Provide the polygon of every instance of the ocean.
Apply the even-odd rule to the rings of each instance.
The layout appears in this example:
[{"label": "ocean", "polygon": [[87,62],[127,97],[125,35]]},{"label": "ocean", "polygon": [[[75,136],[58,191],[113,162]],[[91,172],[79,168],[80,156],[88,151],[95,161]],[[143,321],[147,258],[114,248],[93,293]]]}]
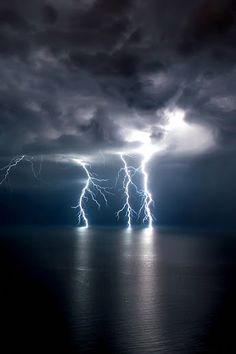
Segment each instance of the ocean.
[{"label": "ocean", "polygon": [[235,330],[236,308],[236,238],[231,234],[163,229],[136,229],[132,231],[118,228],[21,228],[15,229],[2,229],[0,233],[0,275],[1,283],[0,296],[1,316],[0,353],[90,353],[165,354],[220,353],[225,354],[236,353]]}]

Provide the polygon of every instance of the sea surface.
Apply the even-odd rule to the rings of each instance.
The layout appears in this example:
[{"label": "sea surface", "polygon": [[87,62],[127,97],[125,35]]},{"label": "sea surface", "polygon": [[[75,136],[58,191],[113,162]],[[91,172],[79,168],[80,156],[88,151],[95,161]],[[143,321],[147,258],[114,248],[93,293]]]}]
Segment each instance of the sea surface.
[{"label": "sea surface", "polygon": [[7,353],[100,353],[165,354],[220,353],[225,354],[236,353],[236,235],[232,234],[199,232],[164,229],[155,230],[137,229],[132,231],[116,228],[93,228],[89,229],[67,228],[25,228],[13,229],[9,228],[0,230],[0,319],[1,323],[0,338],[0,353]]}]

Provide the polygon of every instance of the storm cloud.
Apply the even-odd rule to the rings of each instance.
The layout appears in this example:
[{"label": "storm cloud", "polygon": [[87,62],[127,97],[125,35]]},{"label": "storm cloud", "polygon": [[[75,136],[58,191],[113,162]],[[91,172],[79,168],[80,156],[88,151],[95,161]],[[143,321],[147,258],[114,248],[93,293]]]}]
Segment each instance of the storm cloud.
[{"label": "storm cloud", "polygon": [[29,1],[10,0],[0,5],[0,153],[2,157],[24,153],[32,155],[63,154],[95,154],[99,151],[116,151],[129,144],[125,139],[123,131],[127,128],[148,131],[153,138],[162,140],[165,133],[163,129],[164,111],[170,107],[185,110],[185,120],[190,124],[197,124],[209,130],[214,136],[216,151],[235,149],[236,71],[235,65],[236,13],[235,2],[230,0],[166,1],[146,0],[148,1],[104,0],[77,1],[73,0]]},{"label": "storm cloud", "polygon": [[[236,119],[236,5],[234,0],[129,0],[9,0],[0,3],[0,156],[2,176],[6,170],[2,169],[13,157],[25,154],[27,158],[11,173],[1,186],[1,224],[21,223],[26,224],[75,224],[77,219],[71,208],[77,201],[86,177],[82,168],[76,161],[80,159],[91,163],[91,170],[98,176],[107,180],[107,185],[114,195],[109,195],[109,208],[98,210],[89,201],[87,207],[93,224],[116,224],[115,214],[123,200],[118,186],[114,187],[117,173],[121,166],[117,152],[128,152],[127,160],[138,167],[141,157],[133,152],[148,153],[149,186],[156,204],[155,213],[158,225],[190,225],[235,228],[234,208],[236,195],[235,179]],[[156,153],[151,157],[144,145],[148,140]],[[140,201],[132,195],[134,205]],[[9,184],[13,190],[13,194],[9,193]],[[34,168],[38,178],[33,177]],[[142,182],[137,175],[139,186]]]}]

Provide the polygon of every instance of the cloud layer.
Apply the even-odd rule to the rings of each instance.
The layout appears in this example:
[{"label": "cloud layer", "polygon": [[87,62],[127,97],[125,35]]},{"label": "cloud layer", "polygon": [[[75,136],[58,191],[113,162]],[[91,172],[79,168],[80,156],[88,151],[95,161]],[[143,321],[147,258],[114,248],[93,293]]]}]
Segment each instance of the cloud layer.
[{"label": "cloud layer", "polygon": [[[165,1],[88,0],[78,1],[73,0],[29,1],[10,0],[0,5],[0,153],[2,157],[23,153],[32,155],[63,154],[96,154],[100,151],[117,151],[130,148],[133,143],[128,142],[127,131],[134,130],[148,132],[156,144],[166,138],[166,109],[176,109],[185,111],[185,118],[190,127],[198,127],[195,135],[202,131],[208,134],[206,139],[214,139],[216,150],[235,150],[236,72],[235,64],[236,12],[235,2],[231,0]],[[168,143],[170,147],[174,144],[174,140]],[[205,145],[200,138],[199,145]],[[186,145],[192,145],[189,139]]]}]

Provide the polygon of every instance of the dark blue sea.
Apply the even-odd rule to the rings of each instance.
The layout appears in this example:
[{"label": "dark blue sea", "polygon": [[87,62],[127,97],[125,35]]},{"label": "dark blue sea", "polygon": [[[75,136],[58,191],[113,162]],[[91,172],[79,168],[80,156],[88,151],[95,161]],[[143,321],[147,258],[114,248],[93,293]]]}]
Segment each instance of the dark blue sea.
[{"label": "dark blue sea", "polygon": [[234,234],[158,229],[153,230],[139,229],[129,232],[123,229],[101,228],[84,229],[72,228],[28,228],[8,229],[1,229],[0,244],[0,319],[1,323],[0,340],[0,352],[4,354],[9,353],[66,353],[90,353],[165,354],[220,353],[225,354],[236,353],[235,331],[236,307],[236,239]]}]

